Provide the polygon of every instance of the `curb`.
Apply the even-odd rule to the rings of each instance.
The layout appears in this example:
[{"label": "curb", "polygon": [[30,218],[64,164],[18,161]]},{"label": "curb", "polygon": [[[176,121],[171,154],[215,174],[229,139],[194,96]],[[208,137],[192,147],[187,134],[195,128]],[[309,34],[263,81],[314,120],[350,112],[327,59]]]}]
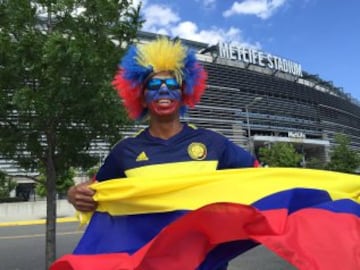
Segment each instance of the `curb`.
[{"label": "curb", "polygon": [[[4,222],[0,222],[0,227],[13,226],[18,226],[35,225],[39,225],[46,224],[46,219],[39,219],[35,220],[30,220],[18,221]],[[63,218],[58,218],[56,219],[56,223],[76,222],[79,222],[79,219],[76,217],[61,217]]]}]

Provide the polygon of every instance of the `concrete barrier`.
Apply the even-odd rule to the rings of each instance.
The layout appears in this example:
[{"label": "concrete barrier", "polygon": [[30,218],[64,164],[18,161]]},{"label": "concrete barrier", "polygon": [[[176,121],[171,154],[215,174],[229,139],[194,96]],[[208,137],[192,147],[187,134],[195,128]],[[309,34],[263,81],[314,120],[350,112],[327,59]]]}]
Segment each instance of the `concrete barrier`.
[{"label": "concrete barrier", "polygon": [[[25,220],[44,219],[46,218],[46,201],[34,201],[30,202],[6,203],[0,203],[0,223],[3,222],[21,221]],[[71,204],[66,200],[57,200],[57,217],[70,217],[75,216],[75,210]]]}]

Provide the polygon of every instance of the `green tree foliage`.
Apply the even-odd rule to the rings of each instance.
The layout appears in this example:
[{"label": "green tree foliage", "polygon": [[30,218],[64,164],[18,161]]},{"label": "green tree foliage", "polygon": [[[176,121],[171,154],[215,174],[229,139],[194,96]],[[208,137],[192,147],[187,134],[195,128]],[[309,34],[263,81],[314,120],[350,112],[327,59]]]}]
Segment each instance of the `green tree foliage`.
[{"label": "green tree foliage", "polygon": [[[73,185],[74,185],[74,178],[76,175],[76,170],[73,168],[68,169],[63,175],[57,177],[56,186],[56,190],[59,195],[65,195],[68,189]],[[36,184],[36,194],[44,198],[47,194],[46,185],[46,177],[44,173],[41,173]]]},{"label": "green tree foliage", "polygon": [[349,147],[350,139],[346,136],[338,133],[335,137],[336,146],[332,150],[330,157],[330,162],[328,163],[326,168],[329,170],[342,172],[347,173],[355,173],[356,169],[360,167],[360,154],[356,152]]},{"label": "green tree foliage", "polygon": [[326,163],[325,163],[319,159],[314,157],[306,161],[306,166],[307,168],[316,169],[325,169]]},{"label": "green tree foliage", "polygon": [[86,171],[86,174],[89,179],[92,179],[96,174],[99,169],[99,166],[95,166],[91,168]]},{"label": "green tree foliage", "polygon": [[272,167],[300,167],[300,162],[302,159],[302,155],[296,152],[296,150],[292,144],[288,143],[281,142],[277,142],[268,146],[262,147],[259,150],[259,157],[260,161]]},{"label": "green tree foliage", "polygon": [[16,183],[15,182],[11,180],[11,178],[7,176],[4,172],[0,171],[0,199],[7,198],[10,196],[10,192],[16,187]]},{"label": "green tree foliage", "polygon": [[119,128],[127,121],[120,101],[111,87],[111,82],[117,66],[126,46],[133,41],[142,23],[139,13],[140,6],[133,8],[130,0],[2,0],[0,5],[0,154],[4,157],[14,160],[23,168],[30,170],[43,170],[46,177],[47,203],[46,270],[55,257],[56,183],[72,167],[88,168],[96,164],[97,159],[89,155],[87,150],[95,139],[100,139],[111,144],[120,138]]}]

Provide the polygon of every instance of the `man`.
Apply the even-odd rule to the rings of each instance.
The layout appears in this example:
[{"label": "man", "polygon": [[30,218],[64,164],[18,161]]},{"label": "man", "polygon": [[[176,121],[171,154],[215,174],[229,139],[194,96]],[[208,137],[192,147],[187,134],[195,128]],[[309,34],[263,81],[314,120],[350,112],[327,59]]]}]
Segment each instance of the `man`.
[{"label": "man", "polygon": [[[204,69],[196,59],[195,54],[183,46],[180,41],[174,41],[164,38],[160,38],[150,43],[130,48],[120,64],[120,69],[113,83],[124,103],[130,117],[136,119],[149,118],[149,127],[132,137],[124,139],[114,146],[96,176],[96,181],[103,181],[116,178],[152,175],[167,175],[170,182],[172,175],[184,174],[194,172],[206,172],[223,169],[259,166],[257,160],[246,151],[218,133],[206,129],[198,128],[180,121],[180,116],[186,111],[187,107],[192,107],[198,102],[206,87],[205,83],[207,75]],[[100,230],[92,243],[81,241],[75,250],[75,254],[89,254],[113,252],[124,252],[133,253],[149,241],[164,227],[181,216],[179,212],[160,213],[161,219],[154,221],[153,216],[143,215],[140,223],[135,216],[122,216],[114,221],[121,230],[119,239],[114,240],[112,246],[106,246],[102,251],[98,248],[102,235]],[[68,194],[69,200],[78,211],[95,211],[97,204],[93,199],[94,191],[89,188],[87,183],[83,183],[69,189]],[[205,262],[199,269],[208,269]],[[215,269],[227,269],[224,265]]]}]

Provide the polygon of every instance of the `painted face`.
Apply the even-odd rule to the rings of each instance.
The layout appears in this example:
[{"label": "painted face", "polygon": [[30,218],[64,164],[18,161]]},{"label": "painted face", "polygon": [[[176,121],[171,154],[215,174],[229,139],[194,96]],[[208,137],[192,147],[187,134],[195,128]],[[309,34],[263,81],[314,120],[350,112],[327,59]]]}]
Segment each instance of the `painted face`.
[{"label": "painted face", "polygon": [[169,115],[177,112],[181,105],[182,97],[180,86],[176,79],[168,75],[156,75],[148,81],[145,87],[144,95],[146,104],[151,112],[157,115]]}]

